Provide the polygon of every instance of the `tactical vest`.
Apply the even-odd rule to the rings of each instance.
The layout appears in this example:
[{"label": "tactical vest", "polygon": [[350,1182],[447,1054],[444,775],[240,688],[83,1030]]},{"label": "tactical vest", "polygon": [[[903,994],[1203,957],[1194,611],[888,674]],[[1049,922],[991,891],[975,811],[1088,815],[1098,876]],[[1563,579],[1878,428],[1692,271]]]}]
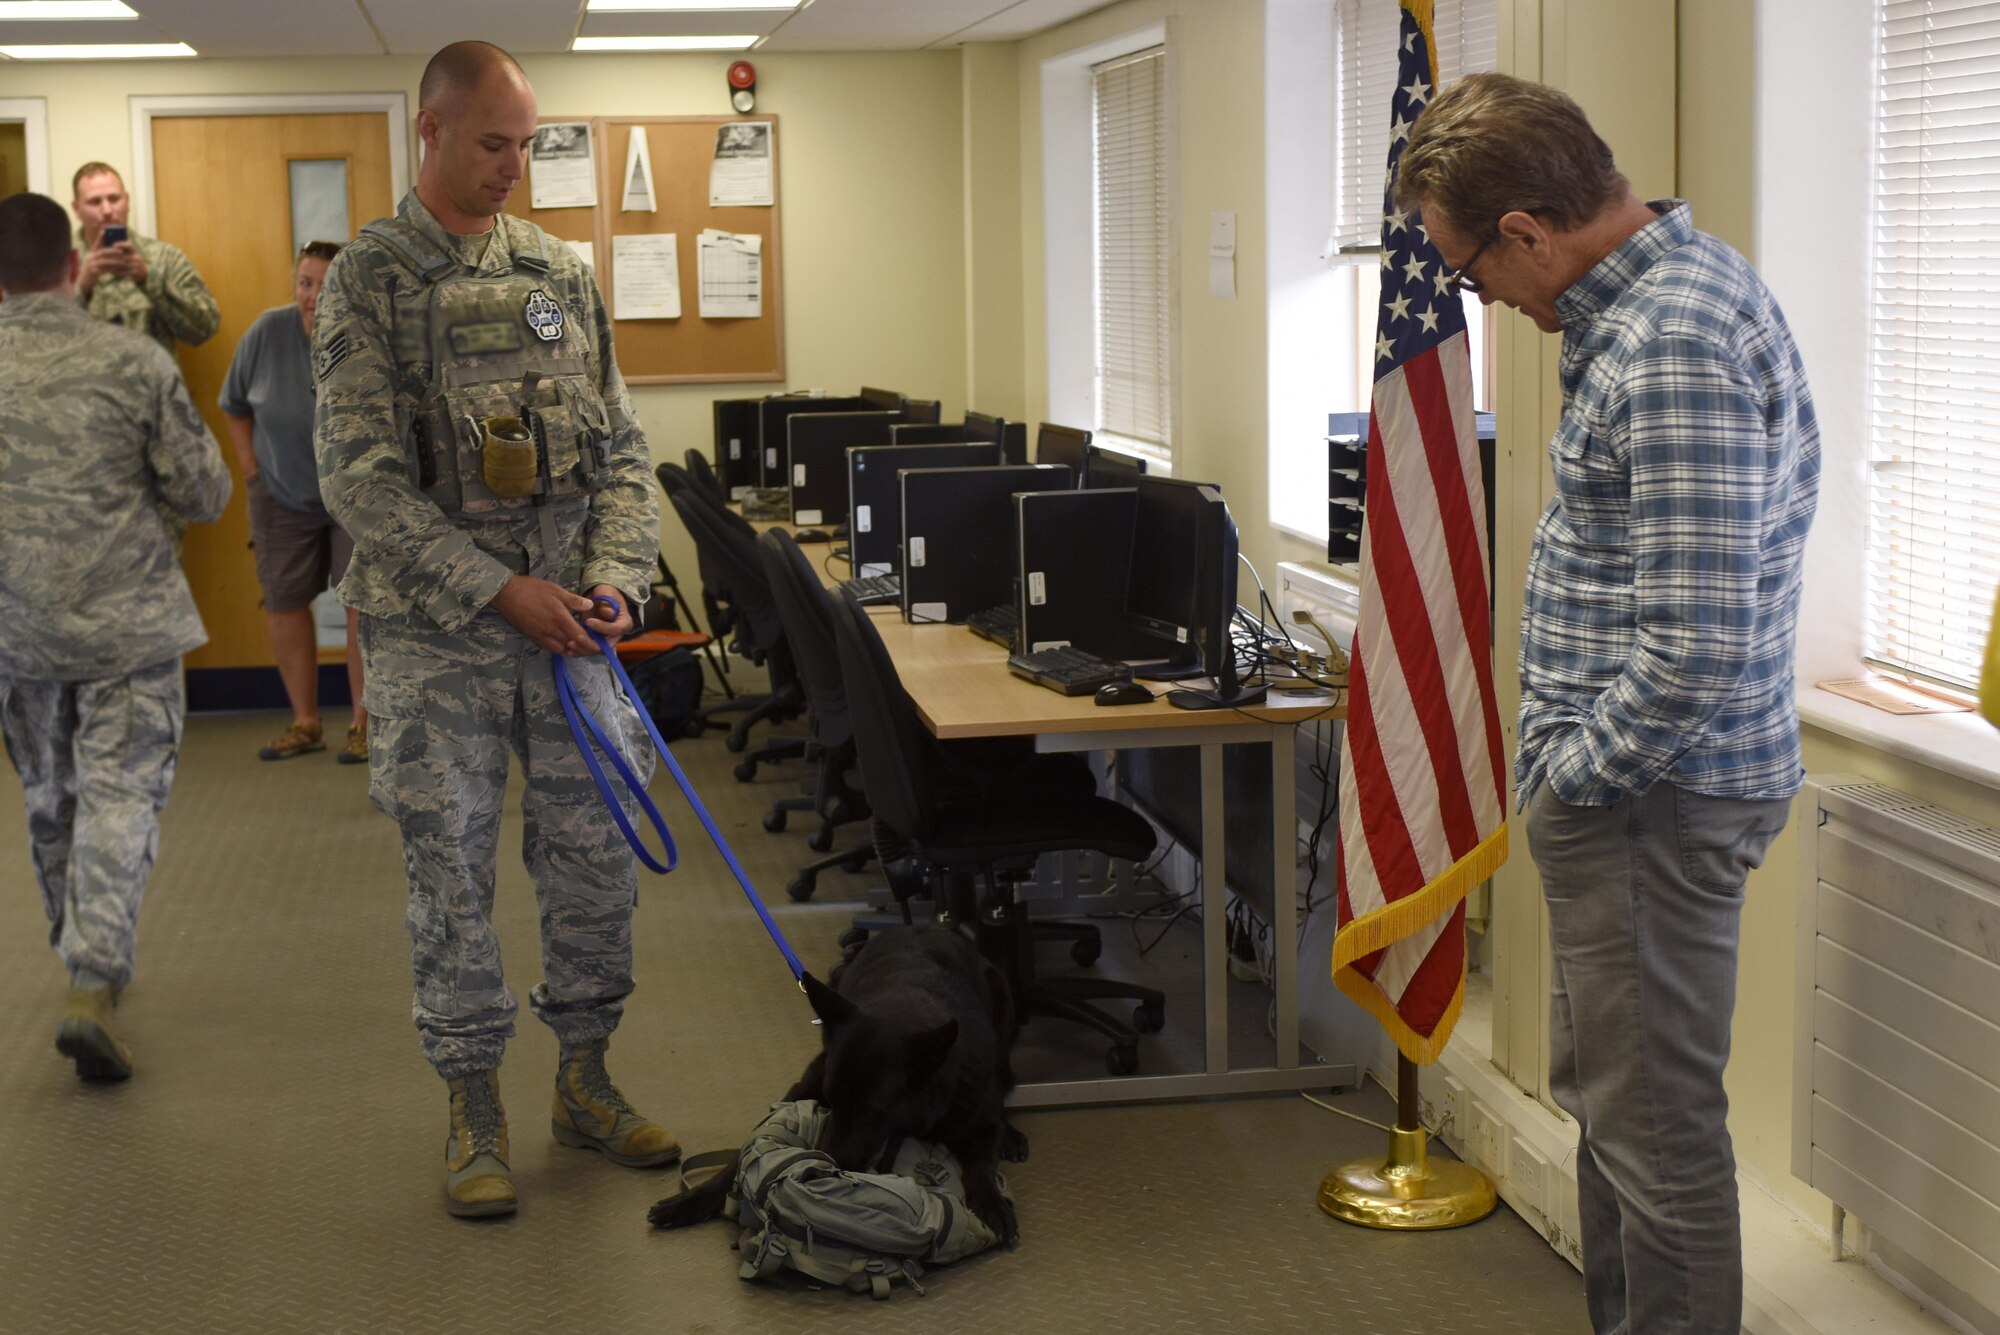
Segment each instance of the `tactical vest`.
[{"label": "tactical vest", "polygon": [[590,373],[586,304],[575,284],[552,281],[545,236],[537,227],[510,238],[510,267],[502,272],[467,274],[458,259],[402,218],[373,221],[360,230],[397,250],[428,290],[426,342],[431,372],[425,395],[406,428],[416,484],[448,517],[484,516],[536,507],[554,561],[551,504],[583,501],[605,483],[609,471],[611,438],[607,408]]}]

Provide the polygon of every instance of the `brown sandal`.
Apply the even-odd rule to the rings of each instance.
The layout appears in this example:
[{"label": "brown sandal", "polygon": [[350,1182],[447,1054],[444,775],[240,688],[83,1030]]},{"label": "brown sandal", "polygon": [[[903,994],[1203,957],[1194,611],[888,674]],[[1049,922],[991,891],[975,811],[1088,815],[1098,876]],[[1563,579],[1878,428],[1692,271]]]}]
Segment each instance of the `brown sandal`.
[{"label": "brown sandal", "polygon": [[321,724],[304,725],[295,721],[282,733],[259,751],[259,758],[266,761],[290,758],[298,755],[324,750],[323,729]]}]

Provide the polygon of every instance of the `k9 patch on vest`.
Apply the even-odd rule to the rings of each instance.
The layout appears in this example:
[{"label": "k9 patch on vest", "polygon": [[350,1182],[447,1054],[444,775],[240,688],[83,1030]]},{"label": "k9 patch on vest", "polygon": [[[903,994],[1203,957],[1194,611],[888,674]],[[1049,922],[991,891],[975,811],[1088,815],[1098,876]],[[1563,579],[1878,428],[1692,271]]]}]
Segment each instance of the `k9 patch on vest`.
[{"label": "k9 patch on vest", "polygon": [[539,339],[545,342],[554,342],[561,339],[563,331],[563,313],[561,308],[543,289],[537,288],[530,292],[524,307],[524,319]]},{"label": "k9 patch on vest", "polygon": [[472,322],[452,325],[447,332],[453,354],[460,357],[483,354],[518,351],[522,345],[522,338],[518,321],[508,320]]}]

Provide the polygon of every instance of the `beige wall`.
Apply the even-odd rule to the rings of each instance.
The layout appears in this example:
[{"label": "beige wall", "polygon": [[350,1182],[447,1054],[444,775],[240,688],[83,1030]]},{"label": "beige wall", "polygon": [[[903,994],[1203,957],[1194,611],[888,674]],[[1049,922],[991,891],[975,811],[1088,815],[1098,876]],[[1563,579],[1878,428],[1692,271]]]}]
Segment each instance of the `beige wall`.
[{"label": "beige wall", "polygon": [[969,407],[1011,420],[1027,420],[1022,290],[1024,253],[1021,199],[1021,52],[1019,43],[972,43],[961,48],[963,121],[967,391]]},{"label": "beige wall", "polygon": [[[759,56],[758,110],[778,116],[788,385],[848,392],[864,382],[943,400],[948,416],[966,406],[966,277],[959,55],[908,52]],[[54,188],[66,195],[71,172],[84,161],[101,158],[129,174],[133,158],[128,95],[404,92],[414,115],[421,58],[341,58],[310,60],[83,63],[9,68],[7,95],[47,97]],[[727,114],[724,56],[563,55],[523,57],[544,115]],[[657,459],[678,461],[687,446],[711,447],[711,400],[785,388],[775,384],[636,387],[633,397]],[[677,522],[663,524],[670,562],[691,583],[695,564]]]}]

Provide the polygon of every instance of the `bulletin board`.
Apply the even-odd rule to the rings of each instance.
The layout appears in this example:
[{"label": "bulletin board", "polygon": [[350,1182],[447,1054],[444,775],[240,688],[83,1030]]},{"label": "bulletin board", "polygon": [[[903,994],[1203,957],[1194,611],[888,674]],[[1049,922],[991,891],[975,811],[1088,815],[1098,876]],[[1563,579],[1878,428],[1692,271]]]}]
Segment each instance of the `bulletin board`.
[{"label": "bulletin board", "polygon": [[[618,363],[627,384],[782,381],[785,377],[778,184],[778,129],[775,115],[590,118],[597,180],[597,206],[538,210],[530,206],[511,210],[561,239],[593,242],[596,280],[610,314],[617,315],[615,236],[673,232],[676,238],[682,313],[678,319],[612,319]],[[762,237],[761,313],[754,317],[704,318],[701,314],[697,236],[708,229]],[[709,185],[719,126],[737,121],[769,124],[773,204],[766,206],[710,207]],[[656,210],[627,212],[622,207],[627,154],[634,126],[645,126]],[[585,119],[542,116],[543,124]],[[517,192],[532,201],[531,181]]]}]

